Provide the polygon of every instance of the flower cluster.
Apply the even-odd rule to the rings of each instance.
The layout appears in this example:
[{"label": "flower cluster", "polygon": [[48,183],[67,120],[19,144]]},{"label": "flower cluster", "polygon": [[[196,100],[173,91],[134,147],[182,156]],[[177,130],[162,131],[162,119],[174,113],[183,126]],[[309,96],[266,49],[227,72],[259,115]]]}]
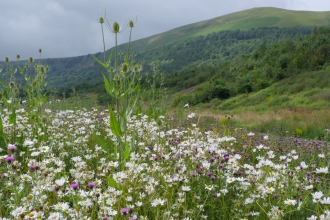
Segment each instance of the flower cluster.
[{"label": "flower cluster", "polygon": [[329,144],[319,141],[306,141],[298,145],[296,138],[277,139],[241,129],[203,126],[194,113],[189,114],[185,123],[179,124],[163,116],[156,120],[151,119],[145,115],[136,115],[128,119],[126,139],[131,149],[129,158],[120,164],[116,147],[119,141],[109,128],[110,120],[108,112],[91,109],[56,111],[46,109],[43,113],[45,119],[41,125],[33,124],[25,110],[16,110],[17,120],[15,125],[10,123],[10,112],[4,110],[1,114],[4,135],[9,144],[1,146],[0,169],[1,173],[0,190],[0,219],[169,219],[194,219],[198,218],[223,219],[243,219],[247,218],[268,219],[293,218],[302,219],[329,218],[330,201],[328,163],[330,157]]}]

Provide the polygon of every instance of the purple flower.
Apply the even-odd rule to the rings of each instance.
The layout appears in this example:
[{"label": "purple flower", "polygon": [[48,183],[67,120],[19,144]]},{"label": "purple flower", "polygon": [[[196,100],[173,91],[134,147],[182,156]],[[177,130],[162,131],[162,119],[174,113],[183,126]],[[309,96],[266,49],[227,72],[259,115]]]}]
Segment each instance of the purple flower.
[{"label": "purple flower", "polygon": [[88,187],[92,189],[93,188],[97,185],[93,182],[89,182],[88,185]]},{"label": "purple flower", "polygon": [[9,151],[13,152],[17,150],[17,147],[15,145],[9,144],[8,143],[8,147]]},{"label": "purple flower", "polygon": [[8,163],[12,163],[10,162],[14,161],[14,157],[10,156],[12,155],[7,155],[5,159],[5,161]]},{"label": "purple flower", "polygon": [[31,165],[30,164],[29,169],[33,171],[37,169],[38,167],[35,165]]},{"label": "purple flower", "polygon": [[215,176],[211,175],[213,176],[210,177],[213,182],[215,180]]},{"label": "purple flower", "polygon": [[212,164],[215,160],[215,158],[213,157],[212,158],[211,156],[210,161]]},{"label": "purple flower", "polygon": [[128,208],[122,208],[121,211],[122,214],[124,215],[128,214],[129,210]]},{"label": "purple flower", "polygon": [[224,164],[219,164],[219,168],[223,168],[224,166]]},{"label": "purple flower", "polygon": [[71,188],[74,190],[78,189],[79,185],[77,182],[72,182],[71,184]]}]

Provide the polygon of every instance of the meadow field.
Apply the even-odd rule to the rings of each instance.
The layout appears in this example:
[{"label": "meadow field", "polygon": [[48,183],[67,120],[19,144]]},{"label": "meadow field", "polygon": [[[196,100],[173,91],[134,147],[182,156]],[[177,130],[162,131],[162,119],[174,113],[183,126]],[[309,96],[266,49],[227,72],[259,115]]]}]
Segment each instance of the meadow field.
[{"label": "meadow field", "polygon": [[[105,44],[103,60],[93,57],[104,69],[104,86],[110,101],[106,107],[101,107],[89,99],[86,107],[82,106],[84,100],[82,96],[73,97],[69,103],[64,99],[50,100],[46,90],[48,67],[30,58],[24,66],[9,65],[9,57],[5,58],[5,66],[1,79],[0,140],[0,220],[23,219],[122,220],[148,220],[243,219],[330,219],[330,183],[329,178],[330,152],[328,138],[329,129],[322,122],[327,111],[320,110],[321,116],[317,121],[325,132],[316,139],[304,139],[299,136],[310,130],[302,124],[295,124],[292,111],[278,110],[276,114],[260,117],[260,112],[235,113],[219,117],[180,106],[169,112],[163,104],[169,99],[161,92],[162,82],[155,82],[156,76],[151,77],[147,95],[148,105],[144,109],[139,74],[143,69],[140,64],[135,64],[130,52],[130,45],[122,58],[117,51],[117,34],[121,32],[121,26],[115,21],[111,26],[108,21],[109,28],[116,37],[115,51],[109,58],[105,57]],[[272,125],[281,115],[284,129],[288,125],[297,126],[294,132],[274,135]],[[299,112],[295,118],[312,118],[310,113]],[[106,20],[101,16],[98,21],[102,29]],[[131,19],[128,25],[131,31],[136,25]],[[24,84],[16,78],[17,74],[23,75]],[[259,121],[265,129],[260,129]],[[154,65],[154,74],[158,71]],[[244,127],[240,124],[251,124]],[[40,57],[43,50],[39,49]]]},{"label": "meadow field", "polygon": [[242,129],[204,119],[186,109],[180,119],[161,115],[155,119],[143,114],[134,114],[128,119],[124,157],[120,163],[117,148],[121,144],[110,128],[110,116],[108,109],[99,110],[95,108],[60,109],[61,103],[54,103],[40,113],[40,119],[37,124],[23,107],[16,110],[16,121],[11,123],[12,113],[4,108],[1,114],[1,150],[0,169],[1,173],[0,186],[0,219],[237,219],[329,219],[330,215],[329,148],[328,142],[312,140],[301,141],[293,137],[276,138],[250,130]]}]

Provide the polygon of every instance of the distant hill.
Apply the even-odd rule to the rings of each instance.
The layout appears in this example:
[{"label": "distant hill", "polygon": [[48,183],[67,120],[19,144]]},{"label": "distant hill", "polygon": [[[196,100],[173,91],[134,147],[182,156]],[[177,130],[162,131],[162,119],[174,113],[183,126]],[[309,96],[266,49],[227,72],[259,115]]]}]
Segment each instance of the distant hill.
[{"label": "distant hill", "polygon": [[[200,62],[204,62],[209,61],[214,64],[218,64],[233,59],[237,56],[243,54],[248,54],[257,49],[263,44],[273,44],[284,40],[288,38],[297,38],[311,33],[314,27],[327,26],[330,24],[330,12],[294,11],[268,7],[266,8],[255,8],[238,12],[191,24],[176,28],[159,34],[135,41],[131,43],[131,51],[136,54],[136,61],[144,65],[143,69],[148,73],[149,67],[149,63],[154,60],[161,60],[167,64],[162,67],[162,71],[168,74],[180,72],[183,69],[196,65]],[[50,71],[48,74],[49,84],[49,88],[71,87],[83,83],[95,83],[102,80],[101,73],[102,69],[90,54],[76,57],[49,59],[41,59],[42,63],[49,65]],[[119,46],[119,50],[125,51],[127,47],[127,43]],[[94,55],[99,58],[103,57],[103,53],[98,53]],[[111,48],[106,53],[111,54]],[[22,66],[26,61],[21,61]]]},{"label": "distant hill", "polygon": [[270,7],[263,7],[261,8],[255,8],[233,13],[207,20],[179,27],[166,32],[142,39],[136,41],[131,45],[132,51],[138,52],[142,52],[153,49],[163,45],[186,40],[199,36],[205,36],[212,33],[227,30],[247,30],[252,28],[267,27],[277,27],[281,28],[286,27],[311,27],[330,26],[330,12],[296,11]]}]

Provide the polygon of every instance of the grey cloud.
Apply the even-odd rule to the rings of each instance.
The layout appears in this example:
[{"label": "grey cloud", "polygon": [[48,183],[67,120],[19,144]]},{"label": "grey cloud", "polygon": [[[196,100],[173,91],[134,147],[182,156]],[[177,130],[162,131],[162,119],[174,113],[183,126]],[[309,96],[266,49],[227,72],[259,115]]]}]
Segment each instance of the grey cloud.
[{"label": "grey cloud", "polygon": [[[330,10],[330,2],[323,0],[312,1],[308,0],[234,0],[230,1],[218,0],[124,0],[111,1],[107,0],[67,0],[10,0],[1,4],[0,23],[0,60],[8,55],[12,61],[18,52],[24,60],[31,56],[38,57],[38,49],[43,48],[42,57],[46,58],[76,56],[103,51],[102,40],[100,25],[96,19],[106,11],[109,22],[117,21],[122,24],[123,32],[119,36],[119,43],[127,42],[129,33],[126,27],[128,20],[137,18],[137,26],[133,32],[133,40],[146,37],[188,24],[255,7],[264,7],[268,6],[296,10]],[[114,35],[105,27],[106,47],[110,48],[114,46]]]}]

